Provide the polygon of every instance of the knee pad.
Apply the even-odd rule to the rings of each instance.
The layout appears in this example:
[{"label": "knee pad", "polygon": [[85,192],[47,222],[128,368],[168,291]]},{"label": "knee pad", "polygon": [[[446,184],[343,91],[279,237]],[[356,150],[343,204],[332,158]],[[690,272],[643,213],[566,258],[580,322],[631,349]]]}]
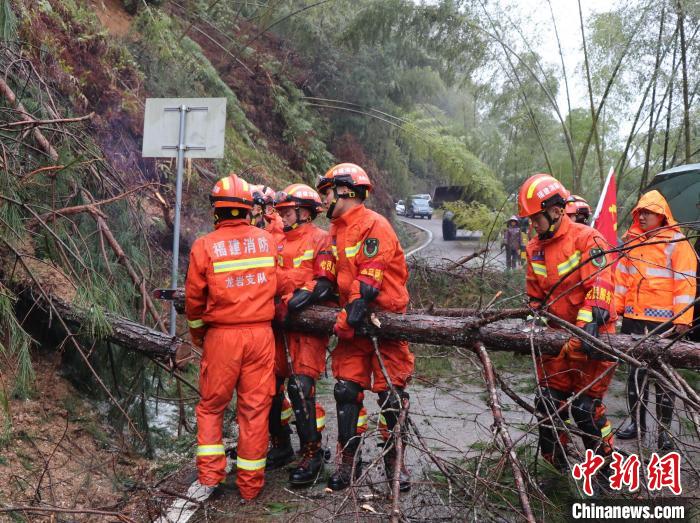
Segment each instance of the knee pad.
[{"label": "knee pad", "polygon": [[302,393],[306,400],[312,399],[315,395],[315,380],[309,376],[303,375],[292,375],[289,379],[287,389],[291,397],[293,395],[301,398]]},{"label": "knee pad", "polygon": [[364,398],[363,389],[358,383],[344,380],[338,380],[334,387],[334,397],[337,403],[342,404],[348,404],[350,403],[361,404]]},{"label": "knee pad", "polygon": [[359,443],[359,438],[357,437],[357,428],[358,420],[364,396],[360,385],[354,382],[341,380],[335,383],[334,392],[334,396],[337,403],[338,435],[339,444],[344,447],[350,443],[350,448],[355,449]]}]

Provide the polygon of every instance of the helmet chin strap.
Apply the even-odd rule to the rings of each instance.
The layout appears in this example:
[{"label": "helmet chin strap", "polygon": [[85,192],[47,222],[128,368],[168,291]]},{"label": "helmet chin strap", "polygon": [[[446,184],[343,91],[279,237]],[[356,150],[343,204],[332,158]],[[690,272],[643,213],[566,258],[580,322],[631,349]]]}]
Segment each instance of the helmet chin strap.
[{"label": "helmet chin strap", "polygon": [[283,228],[283,232],[289,232],[299,227],[299,226],[310,222],[311,218],[305,219],[307,220],[302,220],[300,216],[299,207],[295,207],[296,222],[291,225],[285,225]]},{"label": "helmet chin strap", "polygon": [[555,227],[561,220],[561,215],[558,219],[554,220],[551,216],[547,211],[548,210],[543,210],[542,213],[547,219],[549,225],[547,231],[538,235],[538,239],[542,240],[546,240],[551,239],[554,235],[555,231]]},{"label": "helmet chin strap", "polygon": [[334,197],[327,211],[326,215],[328,219],[333,219],[333,213],[335,209],[338,199],[342,198],[346,199],[355,197],[358,195],[354,190],[348,193],[340,194],[337,191],[337,186],[333,186],[333,191]]}]

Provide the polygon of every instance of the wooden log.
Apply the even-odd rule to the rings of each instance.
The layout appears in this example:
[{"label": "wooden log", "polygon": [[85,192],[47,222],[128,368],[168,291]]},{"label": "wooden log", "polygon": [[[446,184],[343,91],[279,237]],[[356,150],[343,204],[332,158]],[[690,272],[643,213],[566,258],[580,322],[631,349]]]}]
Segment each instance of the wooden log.
[{"label": "wooden log", "polygon": [[[492,351],[511,352],[525,355],[530,353],[532,342],[542,354],[558,354],[570,335],[564,331],[544,328],[533,333],[529,332],[529,324],[511,320],[502,320],[490,323],[490,318],[437,316],[425,314],[400,314],[381,312],[376,315],[381,323],[381,329],[368,324],[357,331],[359,335],[406,340],[411,342],[447,346],[471,347],[474,343],[481,342]],[[700,344],[684,341],[678,342],[667,348],[669,340],[651,336],[633,350],[640,340],[626,335],[606,335],[601,339],[606,343],[643,361],[652,363],[660,358],[675,368],[700,369]],[[112,331],[106,336],[107,340],[152,357],[168,359],[173,356],[180,345],[187,342],[112,313],[104,313]],[[283,327],[289,330],[323,334],[332,332],[338,309],[320,306],[312,306],[299,315],[290,318]],[[89,322],[89,313],[55,299],[55,306],[66,322],[79,327]]]},{"label": "wooden log", "polygon": [[[111,332],[104,339],[129,349],[136,351],[148,356],[163,359],[168,359],[173,356],[180,344],[189,343],[180,338],[174,337],[123,317],[116,314],[105,312],[105,317],[111,328]],[[53,299],[54,306],[66,323],[77,331],[90,322],[89,311],[70,305],[61,300]],[[51,317],[47,314],[47,320]]]},{"label": "wooden log", "polygon": [[[483,318],[435,316],[423,314],[396,314],[383,312],[376,314],[382,325],[379,330],[369,325],[360,330],[361,334],[391,339],[404,339],[412,342],[439,345],[466,347],[482,341],[489,350],[529,354],[531,350],[531,333],[524,330],[530,327],[520,322],[502,321],[486,324]],[[656,361],[663,349],[662,359],[677,368],[700,369],[700,344],[684,341],[678,342],[664,350],[670,340],[654,337],[647,338],[636,350],[629,352],[640,340],[626,335],[605,335],[603,341],[624,352],[628,352],[637,359],[648,362]],[[327,333],[331,331],[338,310],[314,305],[289,321],[287,328],[309,332]],[[541,353],[556,355],[571,336],[563,331],[551,329],[541,329],[534,334],[534,344]]]}]

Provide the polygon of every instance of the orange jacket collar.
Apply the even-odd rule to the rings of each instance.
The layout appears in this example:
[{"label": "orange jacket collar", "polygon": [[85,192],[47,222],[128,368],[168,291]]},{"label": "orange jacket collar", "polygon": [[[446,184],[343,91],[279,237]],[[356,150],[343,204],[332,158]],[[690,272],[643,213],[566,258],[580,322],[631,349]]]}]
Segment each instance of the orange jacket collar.
[{"label": "orange jacket collar", "polygon": [[366,209],[365,204],[360,204],[344,213],[344,214],[336,218],[332,219],[332,223],[340,225],[346,223],[353,223]]},{"label": "orange jacket collar", "polygon": [[242,225],[250,225],[247,219],[242,218],[240,219],[226,219],[214,224],[215,231],[223,227],[234,227]]},{"label": "orange jacket collar", "polygon": [[563,214],[561,220],[560,226],[551,238],[544,240],[538,240],[541,242],[545,243],[558,241],[558,239],[565,236],[570,232],[572,220],[567,216],[569,215]]},{"label": "orange jacket collar", "polygon": [[292,241],[297,239],[304,234],[308,228],[306,226],[310,224],[310,222],[306,223],[300,224],[295,228],[285,232],[285,236],[288,240],[292,240]]}]

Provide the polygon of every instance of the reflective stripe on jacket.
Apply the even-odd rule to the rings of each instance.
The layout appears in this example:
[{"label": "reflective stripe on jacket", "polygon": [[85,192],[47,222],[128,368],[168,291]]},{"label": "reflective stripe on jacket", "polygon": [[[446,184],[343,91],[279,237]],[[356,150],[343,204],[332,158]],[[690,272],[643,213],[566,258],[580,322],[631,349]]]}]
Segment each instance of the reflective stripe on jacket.
[{"label": "reflective stripe on jacket", "polygon": [[[617,266],[615,291],[617,311],[626,317],[634,319],[658,322],[664,322],[671,319],[695,300],[696,292],[696,276],[697,262],[695,252],[680,230],[664,197],[657,191],[651,191],[643,195],[633,211],[633,223],[624,238],[626,248]],[[639,223],[638,214],[642,208],[666,216],[668,228],[662,229],[649,235],[645,234]],[[693,319],[693,308],[690,307],[672,323],[690,325]]]},{"label": "reflective stripe on jacket", "polygon": [[360,298],[360,283],[363,282],[378,289],[380,294],[373,303],[378,309],[394,312],[405,312],[410,298],[407,289],[408,271],[403,250],[391,225],[384,217],[360,204],[341,216],[332,220],[330,230],[333,243],[332,248],[337,261],[337,280],[341,306]]},{"label": "reflective stripe on jacket", "polygon": [[593,320],[591,310],[594,305],[611,313],[609,325],[613,325],[616,318],[613,297],[614,291],[612,270],[603,251],[609,248],[601,234],[592,228],[572,221],[568,216],[564,215],[560,226],[552,238],[547,240],[531,239],[527,246],[526,291],[532,303],[542,305],[547,305],[549,312],[569,322],[580,326]]},{"label": "reflective stripe on jacket", "polygon": [[192,328],[206,325],[222,327],[270,321],[274,315],[274,297],[277,285],[276,274],[276,245],[268,232],[252,226],[246,220],[227,220],[216,225],[216,230],[195,240],[190,253],[190,261],[185,286],[186,301],[185,306],[188,323]]},{"label": "reflective stripe on jacket", "polygon": [[310,222],[285,233],[284,237],[278,247],[277,295],[283,297],[290,294],[296,289],[304,288],[313,292],[315,280],[321,276],[335,282],[335,259],[332,252],[330,235]]}]

